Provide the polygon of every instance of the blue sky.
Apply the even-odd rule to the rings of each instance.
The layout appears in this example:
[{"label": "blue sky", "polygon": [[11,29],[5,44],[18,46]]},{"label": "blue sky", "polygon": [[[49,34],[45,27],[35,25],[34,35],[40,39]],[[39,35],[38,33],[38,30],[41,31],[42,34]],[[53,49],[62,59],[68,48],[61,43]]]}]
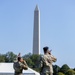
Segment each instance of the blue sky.
[{"label": "blue sky", "polygon": [[36,4],[38,5],[40,12],[40,43],[41,48],[40,49],[42,55],[43,53],[42,47],[43,48],[45,46],[49,46],[50,49],[52,49],[52,54],[57,57],[57,62],[55,64],[62,66],[63,64],[67,64],[71,67],[75,67],[75,49],[75,0],[0,0],[0,53],[4,53],[3,54],[9,51],[11,51],[18,55],[19,51],[22,55],[27,54],[30,52],[32,53],[33,39],[33,30],[34,14],[34,10],[36,6]]}]

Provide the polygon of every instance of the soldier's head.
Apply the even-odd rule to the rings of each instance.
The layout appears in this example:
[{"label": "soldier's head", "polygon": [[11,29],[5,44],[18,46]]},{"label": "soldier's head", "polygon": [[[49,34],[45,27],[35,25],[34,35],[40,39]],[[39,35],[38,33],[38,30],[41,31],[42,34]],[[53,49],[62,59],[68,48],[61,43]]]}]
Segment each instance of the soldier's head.
[{"label": "soldier's head", "polygon": [[44,54],[45,53],[47,53],[49,49],[49,47],[45,46],[47,47],[43,47]]},{"label": "soldier's head", "polygon": [[22,57],[18,57],[18,61],[23,62],[23,58]]}]

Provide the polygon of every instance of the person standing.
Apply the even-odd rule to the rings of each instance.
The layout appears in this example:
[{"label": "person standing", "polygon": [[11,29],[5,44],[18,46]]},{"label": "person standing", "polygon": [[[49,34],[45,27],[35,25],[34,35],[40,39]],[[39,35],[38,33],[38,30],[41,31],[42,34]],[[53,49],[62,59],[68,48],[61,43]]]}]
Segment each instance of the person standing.
[{"label": "person standing", "polygon": [[51,51],[49,51],[49,47],[45,47],[43,48],[44,54],[42,60],[43,62],[43,66],[42,70],[41,75],[53,75],[53,69],[52,64],[54,61],[55,63],[57,59],[51,54]]},{"label": "person standing", "polygon": [[25,60],[24,61],[22,57],[18,57],[17,59],[19,60],[16,62],[14,62],[13,67],[15,71],[14,75],[22,75],[23,69],[26,70],[28,69],[28,66]]}]

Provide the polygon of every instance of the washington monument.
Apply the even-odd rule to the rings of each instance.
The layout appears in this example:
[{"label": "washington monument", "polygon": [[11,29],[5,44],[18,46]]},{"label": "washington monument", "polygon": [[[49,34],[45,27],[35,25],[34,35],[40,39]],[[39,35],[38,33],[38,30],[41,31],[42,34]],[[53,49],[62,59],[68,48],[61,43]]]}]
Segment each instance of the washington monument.
[{"label": "washington monument", "polygon": [[33,36],[33,54],[40,54],[40,12],[37,5],[36,6],[34,12],[34,23]]}]

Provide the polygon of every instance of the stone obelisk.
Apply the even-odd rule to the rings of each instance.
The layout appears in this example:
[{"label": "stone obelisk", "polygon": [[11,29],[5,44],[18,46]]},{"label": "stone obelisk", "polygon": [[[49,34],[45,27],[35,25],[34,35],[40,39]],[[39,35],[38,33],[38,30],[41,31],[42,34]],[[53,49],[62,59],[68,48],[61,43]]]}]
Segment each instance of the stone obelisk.
[{"label": "stone obelisk", "polygon": [[36,6],[36,7],[34,11],[34,24],[33,37],[33,54],[40,54],[40,12],[37,5]]}]

